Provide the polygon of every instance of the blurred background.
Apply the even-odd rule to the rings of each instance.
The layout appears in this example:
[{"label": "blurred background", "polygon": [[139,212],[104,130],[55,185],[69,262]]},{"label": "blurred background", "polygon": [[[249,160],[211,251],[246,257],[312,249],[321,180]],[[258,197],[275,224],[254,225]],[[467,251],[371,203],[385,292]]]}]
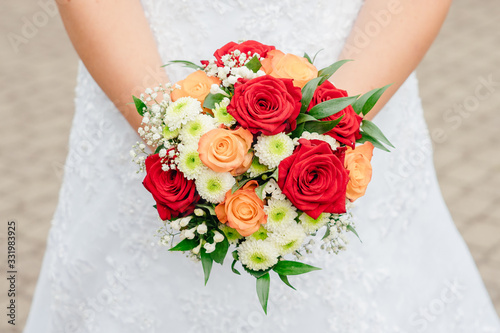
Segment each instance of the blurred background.
[{"label": "blurred background", "polygon": [[[2,309],[0,324],[0,332],[21,332],[28,314],[42,259],[51,219],[57,203],[73,110],[74,91],[77,66],[77,56],[65,34],[63,27],[52,0],[3,0],[0,4],[0,120],[0,209],[1,215],[0,240],[0,308],[7,306],[7,282],[5,278],[7,221],[14,218],[17,222],[17,318],[15,328],[7,323]],[[500,126],[500,6],[497,0],[483,0],[479,2],[455,0],[442,31],[417,71],[420,81],[421,94],[434,148],[436,169],[443,194],[456,224],[470,249],[497,310],[500,314],[500,141],[498,133]]]}]

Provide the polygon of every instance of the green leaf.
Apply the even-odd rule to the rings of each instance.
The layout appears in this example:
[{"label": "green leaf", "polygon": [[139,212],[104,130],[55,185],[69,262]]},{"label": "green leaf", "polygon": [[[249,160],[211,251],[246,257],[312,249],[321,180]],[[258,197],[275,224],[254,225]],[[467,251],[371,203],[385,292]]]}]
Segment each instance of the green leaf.
[{"label": "green leaf", "polygon": [[324,50],[325,49],[321,49],[317,51],[312,60],[314,64],[314,62],[317,56],[320,52]]},{"label": "green leaf", "polygon": [[283,275],[298,275],[310,272],[316,270],[321,270],[321,269],[310,265],[295,261],[291,261],[284,260],[280,261],[274,266],[273,270],[277,273]]},{"label": "green leaf", "polygon": [[264,198],[264,189],[267,183],[265,183],[261,185],[255,189],[255,192],[260,199],[263,200]]},{"label": "green leaf", "polygon": [[362,244],[362,241],[354,227],[353,228],[350,224],[349,226],[348,224],[347,229],[348,230],[354,233],[357,237]]},{"label": "green leaf", "polygon": [[272,173],[270,177],[276,179],[274,180],[278,181],[279,173],[279,168],[276,168],[274,172]]},{"label": "green leaf", "polygon": [[363,120],[361,124],[361,128],[365,133],[383,143],[388,145],[393,148],[395,148],[392,144],[385,136],[379,128],[372,122],[368,120]]},{"label": "green leaf", "polygon": [[313,121],[305,123],[304,130],[313,133],[323,134],[330,131],[331,130],[340,122],[343,117],[343,115],[337,119],[330,121],[317,121],[313,122]]},{"label": "green leaf", "polygon": [[255,73],[262,67],[262,65],[260,61],[257,56],[254,56],[251,60],[246,63],[245,66],[251,70]]},{"label": "green leaf", "polygon": [[290,133],[290,137],[293,138],[299,138],[302,134],[304,131],[304,124],[306,123],[301,123],[299,124],[298,124],[295,130]]},{"label": "green leaf", "polygon": [[322,119],[330,116],[338,112],[339,112],[347,107],[356,100],[358,96],[347,97],[337,98],[325,101],[314,106],[308,113],[308,114],[317,119]]},{"label": "green leaf", "polygon": [[391,84],[390,84],[381,88],[377,88],[370,91],[362,95],[352,106],[356,113],[366,115],[374,106],[378,100],[385,91]]},{"label": "green leaf", "polygon": [[194,69],[198,70],[202,70],[205,69],[201,66],[189,61],[181,60],[171,60],[173,61],[169,61],[169,63],[162,66],[160,67],[166,67],[172,64],[180,64],[184,66],[185,67]]},{"label": "green leaf", "polygon": [[213,94],[209,93],[205,98],[203,105],[204,108],[213,109],[215,109],[215,105],[216,103],[220,103],[223,99],[227,97],[227,96],[224,95],[219,93],[217,94]]},{"label": "green leaf", "polygon": [[302,56],[308,60],[310,64],[313,64],[313,62],[307,53],[304,53],[304,56]]},{"label": "green leaf", "polygon": [[261,271],[255,271],[250,269],[244,265],[242,264],[243,267],[246,272],[255,277],[258,278],[266,274],[271,270],[269,269]]},{"label": "green leaf", "polygon": [[238,275],[242,275],[241,274],[235,267],[236,262],[237,264],[237,260],[233,260],[231,267],[232,272]]},{"label": "green leaf", "polygon": [[319,83],[322,79],[322,77],[317,77],[307,82],[305,86],[302,88],[301,109],[301,113],[305,113],[314,95],[314,93]]},{"label": "green leaf", "polygon": [[210,252],[210,257],[216,262],[222,265],[227,254],[229,247],[229,243],[226,237],[224,235],[224,239],[223,241],[216,244],[216,246],[215,250],[211,253]]},{"label": "green leaf", "polygon": [[297,124],[306,123],[304,122],[311,121],[317,121],[317,119],[308,114],[304,113],[301,113],[297,118]]},{"label": "green leaf", "polygon": [[235,249],[232,253],[233,259],[237,261],[239,260],[239,257],[237,249],[236,251]]},{"label": "green leaf", "polygon": [[370,142],[374,145],[374,147],[382,150],[388,152],[390,152],[391,151],[387,148],[381,143],[376,139],[372,137],[366,133],[362,131],[359,133],[363,136],[355,142],[359,143]]},{"label": "green leaf", "polygon": [[270,277],[269,273],[266,273],[266,274],[258,278],[257,279],[256,284],[257,294],[262,307],[266,315],[267,315],[267,308],[269,295],[270,285]]},{"label": "green leaf", "polygon": [[157,147],[154,153],[154,154],[158,154],[160,151],[160,150],[165,148],[164,145],[161,145]]},{"label": "green leaf", "polygon": [[188,251],[193,249],[199,245],[199,240],[193,239],[188,239],[186,238],[180,242],[175,246],[168,250],[171,251]]},{"label": "green leaf", "polygon": [[338,61],[327,67],[322,69],[318,72],[318,76],[323,78],[322,79],[319,85],[320,85],[330,78],[341,66],[347,62],[352,61],[351,59],[344,59],[346,60],[342,60]]},{"label": "green leaf", "polygon": [[295,287],[292,286],[288,280],[288,277],[286,275],[278,274],[280,278],[286,285],[295,290],[296,290]]},{"label": "green leaf", "polygon": [[213,259],[211,258],[209,254],[207,254],[205,249],[203,247],[200,252],[202,265],[203,266],[205,285],[206,285],[209,279],[213,263]]},{"label": "green leaf", "polygon": [[137,112],[142,116],[144,115],[144,108],[148,109],[147,108],[146,104],[140,99],[134,96],[132,96],[134,101],[134,103],[136,107]]},{"label": "green leaf", "polygon": [[157,205],[153,205],[154,208],[157,209]]},{"label": "green leaf", "polygon": [[211,215],[216,216],[215,210],[213,206],[202,204],[198,204],[195,206],[203,209],[206,209],[209,213]]},{"label": "green leaf", "polygon": [[327,225],[327,229],[323,237],[322,236],[322,240],[326,239],[330,234],[331,232],[329,227]]}]

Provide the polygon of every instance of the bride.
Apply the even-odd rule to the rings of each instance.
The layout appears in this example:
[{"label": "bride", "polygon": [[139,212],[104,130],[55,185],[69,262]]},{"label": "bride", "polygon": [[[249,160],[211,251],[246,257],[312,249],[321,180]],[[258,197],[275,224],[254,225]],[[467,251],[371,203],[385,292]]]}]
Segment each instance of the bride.
[{"label": "bride", "polygon": [[[468,250],[456,229],[441,196],[433,167],[431,145],[423,117],[414,70],[435,37],[445,17],[451,0],[284,0],[280,1],[246,0],[229,1],[217,0],[110,0],[106,1],[58,0],[60,11],[69,35],[81,59],[76,96],[76,108],[64,178],[42,268],[25,333],[116,332],[371,332],[437,332],[458,333],[500,332],[499,321]],[[339,58],[356,59],[343,67],[331,80],[353,95],[394,83],[367,118],[375,121],[396,147],[391,154],[377,150],[373,159],[374,175],[366,196],[357,203],[357,225],[363,244],[352,238],[347,251],[335,256],[317,250],[308,260],[324,270],[294,278],[296,292],[273,279],[268,316],[263,314],[256,296],[253,276],[233,276],[227,264],[214,270],[208,286],[204,287],[201,267],[157,245],[153,235],[159,225],[151,196],[141,185],[142,178],[127,154],[138,138],[136,132],[141,120],[130,101],[132,95],[163,82],[176,82],[188,73],[184,68],[159,67],[168,60],[179,59],[196,60],[209,58],[213,51],[227,42],[252,38],[294,54],[321,52],[315,61],[319,69]]]}]

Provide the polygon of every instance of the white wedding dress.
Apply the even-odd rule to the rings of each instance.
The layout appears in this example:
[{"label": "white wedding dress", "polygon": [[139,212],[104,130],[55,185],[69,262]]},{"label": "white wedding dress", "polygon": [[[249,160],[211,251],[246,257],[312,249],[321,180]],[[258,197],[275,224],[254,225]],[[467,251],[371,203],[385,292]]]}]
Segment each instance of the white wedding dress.
[{"label": "white wedding dress", "polygon": [[[141,184],[143,174],[136,174],[137,166],[130,161],[129,150],[139,138],[91,77],[82,64],[78,76],[76,107],[64,178],[41,272],[25,333],[61,333],[84,332],[100,333],[175,332],[323,332],[358,333],[435,332],[458,333],[500,332],[499,321],[467,247],[456,229],[441,196],[433,167],[431,145],[422,112],[415,75],[410,77],[375,120],[396,147],[392,154],[376,150],[373,160],[374,175],[366,196],[357,202],[357,229],[363,244],[352,234],[348,250],[337,255],[329,255],[317,249],[308,260],[324,270],[289,279],[298,291],[291,290],[276,278],[272,279],[268,316],[264,315],[256,295],[254,278],[246,274],[235,276],[230,269],[231,258],[227,258],[224,266],[215,265],[208,286],[204,286],[201,264],[191,262],[180,253],[171,253],[158,245],[154,234],[159,225],[153,199]],[[285,51],[301,55],[305,51],[311,55],[324,48],[315,61],[319,69],[335,61],[362,5],[362,0],[240,0],[234,1],[212,0],[143,0],[144,7],[164,60],[184,59],[194,61],[209,58],[215,49],[229,41],[255,39]],[[166,70],[172,82],[183,78],[190,70],[169,65]]]}]

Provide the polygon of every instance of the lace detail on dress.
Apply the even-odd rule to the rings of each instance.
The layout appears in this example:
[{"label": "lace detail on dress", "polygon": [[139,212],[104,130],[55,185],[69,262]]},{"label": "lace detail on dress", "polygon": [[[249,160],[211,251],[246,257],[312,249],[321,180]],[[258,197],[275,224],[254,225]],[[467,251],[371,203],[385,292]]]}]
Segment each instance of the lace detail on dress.
[{"label": "lace detail on dress", "polygon": [[[315,250],[308,260],[324,270],[289,279],[298,291],[292,290],[273,277],[268,317],[262,314],[255,291],[255,278],[246,275],[236,276],[225,266],[214,266],[208,288],[204,287],[201,265],[155,245],[154,234],[159,225],[151,196],[141,185],[142,176],[137,174],[128,154],[138,137],[81,64],[78,79],[76,108],[62,188],[48,243],[44,271],[44,283],[38,285],[32,314],[43,313],[49,307],[48,327],[40,327],[38,322],[28,323],[26,333],[115,332],[307,332],[418,332],[419,326],[411,323],[411,315],[421,307],[429,307],[444,280],[458,276],[468,291],[453,303],[433,322],[428,322],[428,332],[498,332],[497,320],[469,254],[457,234],[440,196],[432,165],[430,142],[422,115],[416,80],[413,74],[375,120],[396,147],[392,154],[376,151],[373,161],[374,175],[366,196],[359,200],[357,218],[362,244],[353,236],[347,251],[334,256]],[[273,1],[251,0],[222,1],[182,0],[142,0],[144,7],[164,60],[184,59],[194,61],[208,59],[216,48],[231,40],[254,39],[274,45],[286,52],[313,54],[324,48],[315,61],[320,69],[336,59],[362,4],[362,0],[293,0]],[[166,68],[171,80],[176,82],[191,71],[177,66],[170,66]]]}]

